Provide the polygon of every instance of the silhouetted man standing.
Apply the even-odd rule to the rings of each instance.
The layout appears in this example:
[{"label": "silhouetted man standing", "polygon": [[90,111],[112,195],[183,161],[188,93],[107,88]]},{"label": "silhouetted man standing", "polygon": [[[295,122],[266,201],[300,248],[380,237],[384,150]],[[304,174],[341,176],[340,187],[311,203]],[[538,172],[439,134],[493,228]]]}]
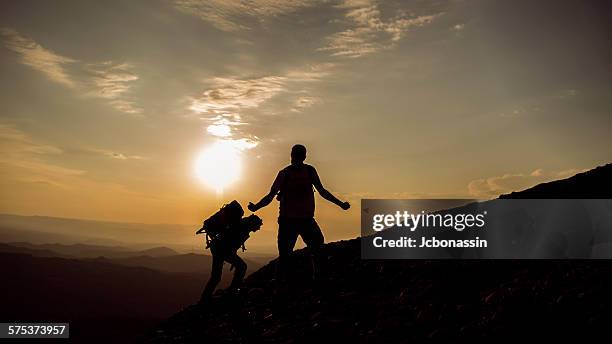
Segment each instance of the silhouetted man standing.
[{"label": "silhouetted man standing", "polygon": [[324,242],[324,237],[314,218],[315,205],[313,185],[323,198],[346,210],[350,208],[350,203],[341,201],[324,188],[314,167],[303,163],[306,157],[306,148],[299,144],[293,146],[291,152],[291,164],[279,172],[268,194],[261,199],[257,204],[249,203],[248,209],[254,212],[263,207],[268,206],[276,195],[280,203],[279,216],[278,220],[279,226],[278,238],[279,266],[281,272],[286,273],[288,257],[294,249],[298,236],[301,236],[303,240],[311,251],[313,258],[314,279],[320,278],[320,250]]}]

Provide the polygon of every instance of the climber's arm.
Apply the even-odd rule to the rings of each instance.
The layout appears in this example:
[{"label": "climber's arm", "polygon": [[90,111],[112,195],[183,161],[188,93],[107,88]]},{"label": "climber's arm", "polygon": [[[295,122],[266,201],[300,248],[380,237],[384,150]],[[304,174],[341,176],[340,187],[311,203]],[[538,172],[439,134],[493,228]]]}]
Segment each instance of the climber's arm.
[{"label": "climber's arm", "polygon": [[350,208],[349,202],[344,202],[340,200],[336,197],[323,186],[321,181],[315,168],[312,166],[312,179],[313,185],[322,197],[327,200],[337,205],[343,209],[346,210]]},{"label": "climber's arm", "polygon": [[272,185],[270,190],[268,194],[263,197],[260,201],[255,204],[254,205],[251,201],[248,205],[248,209],[253,212],[254,212],[270,204],[274,198],[278,193],[283,182],[284,176],[283,171],[280,171]]}]

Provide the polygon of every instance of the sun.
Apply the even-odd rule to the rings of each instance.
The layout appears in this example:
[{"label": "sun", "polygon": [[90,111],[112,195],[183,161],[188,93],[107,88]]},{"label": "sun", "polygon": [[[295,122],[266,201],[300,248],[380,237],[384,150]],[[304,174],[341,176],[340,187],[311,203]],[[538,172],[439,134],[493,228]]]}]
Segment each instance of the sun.
[{"label": "sun", "polygon": [[202,151],[197,157],[195,161],[195,172],[198,179],[206,185],[212,188],[220,195],[226,187],[238,180],[240,176],[242,166],[240,152],[229,142],[225,142],[221,140],[216,142]]}]

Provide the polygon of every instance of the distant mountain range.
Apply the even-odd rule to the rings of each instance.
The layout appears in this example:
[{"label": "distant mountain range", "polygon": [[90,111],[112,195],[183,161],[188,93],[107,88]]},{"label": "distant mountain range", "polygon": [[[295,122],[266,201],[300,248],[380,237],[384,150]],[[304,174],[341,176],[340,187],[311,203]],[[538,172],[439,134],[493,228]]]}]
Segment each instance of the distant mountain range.
[{"label": "distant mountain range", "polygon": [[[0,275],[3,281],[0,285],[0,322],[33,321],[71,322],[71,340],[86,343],[131,343],[161,320],[169,316],[183,307],[198,300],[202,289],[210,273],[212,256],[197,254],[180,254],[166,247],[157,247],[139,251],[130,250],[123,247],[80,244],[32,244],[24,242],[0,243]],[[220,286],[225,287],[229,284],[232,274],[226,264]],[[249,272],[256,270],[262,265],[255,261],[247,260]],[[102,323],[105,328],[102,332],[99,327]]]},{"label": "distant mountain range", "polygon": [[[180,273],[201,274],[209,275],[212,259],[211,255],[191,254],[180,254],[182,255],[162,256],[154,257],[143,255],[113,259],[99,258],[94,261],[104,261],[115,264],[126,266],[145,267],[161,271]],[[249,259],[245,259],[248,265],[248,272],[254,271],[263,265]],[[225,276],[228,280],[232,273],[227,272]]]},{"label": "distant mountain range", "polygon": [[[98,257],[117,258],[121,258],[135,256],[147,256],[156,257],[178,255],[179,253],[167,247],[156,247],[144,250],[138,251],[131,250],[120,246],[109,246],[82,244],[61,244],[57,243],[51,244],[33,244],[26,242],[8,242],[10,243],[0,244],[0,248],[8,246],[13,247],[13,251],[32,254],[36,256],[58,257],[79,258],[94,258]],[[0,252],[7,252],[3,249],[0,249]]]},{"label": "distant mountain range", "polygon": [[50,257],[36,257],[28,254],[0,252],[0,274],[2,278],[0,285],[0,322],[70,322],[71,340],[86,343],[132,343],[142,333],[153,326],[160,320],[170,315],[185,306],[197,300],[207,277],[205,266],[199,274],[183,274],[169,273],[141,267],[131,267],[102,261],[82,260]]},{"label": "distant mountain range", "polygon": [[[587,260],[436,260],[361,260],[360,255],[360,238],[325,244],[328,279],[318,285],[309,280],[310,268],[307,250],[295,252],[293,274],[288,282],[280,284],[274,283],[276,260],[250,275],[246,281],[247,293],[240,298],[219,297],[204,307],[192,306],[174,315],[147,336],[145,343],[248,342],[284,343],[289,342],[421,342],[430,340],[442,342],[472,341],[505,342],[524,340],[544,342],[610,341],[609,325],[612,320],[612,263],[608,260],[593,261]],[[523,198],[612,198],[612,165],[606,165],[564,180],[540,185],[502,197]]]},{"label": "distant mountain range", "polygon": [[[0,242],[8,243],[15,242],[25,242],[33,244],[47,244],[51,243],[67,245],[80,244],[96,246],[115,247],[119,249],[140,250],[163,246],[181,252],[202,251],[204,238],[200,235],[196,236],[195,231],[201,227],[201,222],[193,225],[127,223],[77,219],[43,216],[27,216],[7,214],[0,214]],[[248,250],[245,254],[252,257],[263,256],[268,256],[275,243],[275,233],[271,231],[261,231],[256,235],[259,243],[250,241],[247,245]],[[95,252],[96,248],[91,247],[85,251]]]}]

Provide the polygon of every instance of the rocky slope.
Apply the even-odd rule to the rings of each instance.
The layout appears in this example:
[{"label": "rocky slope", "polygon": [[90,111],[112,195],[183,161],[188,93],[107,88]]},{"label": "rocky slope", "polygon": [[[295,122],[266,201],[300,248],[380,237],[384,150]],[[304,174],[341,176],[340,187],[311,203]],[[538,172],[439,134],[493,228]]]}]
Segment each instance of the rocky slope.
[{"label": "rocky slope", "polygon": [[[244,295],[239,297],[219,296],[205,307],[191,306],[167,320],[164,324],[149,334],[144,341],[150,343],[230,342],[311,342],[315,341],[408,342],[431,340],[486,340],[507,341],[523,338],[546,340],[583,340],[591,338],[612,339],[607,326],[612,322],[612,263],[607,260],[547,260],[537,261],[521,260],[433,261],[415,260],[381,261],[360,259],[360,240],[355,239],[327,244],[325,248],[329,278],[324,284],[314,285],[309,279],[309,262],[306,249],[296,252],[294,273],[289,283],[277,284],[273,281],[276,260],[248,277]],[[611,164],[548,186],[535,186],[542,195],[528,190],[512,196],[529,198],[540,197],[596,198],[609,197],[611,193],[602,193],[591,184],[607,181],[612,177]],[[597,194],[587,194],[580,185]],[[571,191],[565,197],[562,192],[564,188]]]}]

